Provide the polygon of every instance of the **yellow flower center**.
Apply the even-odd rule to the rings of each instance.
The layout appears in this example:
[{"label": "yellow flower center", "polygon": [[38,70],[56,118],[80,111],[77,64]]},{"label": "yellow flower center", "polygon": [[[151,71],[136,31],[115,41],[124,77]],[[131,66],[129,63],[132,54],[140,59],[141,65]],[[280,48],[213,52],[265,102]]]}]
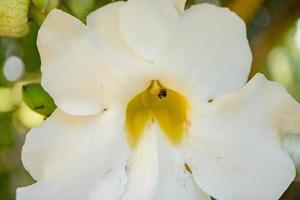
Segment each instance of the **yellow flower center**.
[{"label": "yellow flower center", "polygon": [[126,124],[127,136],[129,145],[133,148],[137,145],[143,134],[145,129],[152,123],[157,122],[160,126],[165,136],[169,139],[172,144],[176,145],[180,144],[184,136],[187,119],[188,109],[188,103],[185,97],[181,95],[175,91],[164,87],[157,80],[153,80],[150,85],[147,89],[136,96],[128,103],[126,113]]}]

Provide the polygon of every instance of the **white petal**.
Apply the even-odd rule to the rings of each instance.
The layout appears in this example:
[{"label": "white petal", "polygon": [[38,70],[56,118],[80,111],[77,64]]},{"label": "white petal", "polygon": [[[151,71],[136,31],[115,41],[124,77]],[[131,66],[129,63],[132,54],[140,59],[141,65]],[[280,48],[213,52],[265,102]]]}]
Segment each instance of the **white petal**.
[{"label": "white petal", "polygon": [[[38,47],[40,52],[42,63],[42,84],[54,99],[59,108],[63,109],[65,112],[76,115],[87,115],[97,113],[102,109],[110,106],[119,101],[120,98],[124,96],[124,92],[128,96],[133,95],[129,92],[134,89],[139,84],[132,84],[132,75],[136,75],[136,66],[143,68],[143,64],[135,59],[129,57],[114,47],[106,37],[99,37],[98,33],[89,29],[77,19],[59,10],[53,10],[47,17],[39,32],[38,39]],[[130,83],[134,87],[129,87]]]},{"label": "white petal", "polygon": [[101,110],[101,101],[100,96],[95,94],[100,91],[100,82],[98,84],[93,81],[99,81],[95,76],[97,76],[96,69],[97,63],[95,62],[95,58],[97,52],[89,40],[91,39],[87,35],[85,26],[80,21],[61,11],[55,9],[48,15],[39,32],[37,41],[42,63],[42,83],[45,88],[52,96],[59,107],[72,114],[91,113],[95,113]]},{"label": "white petal", "polygon": [[283,138],[283,146],[284,148],[289,154],[292,158],[296,166],[296,173],[297,171],[296,181],[300,181],[300,135],[298,134],[288,134],[284,137]]},{"label": "white petal", "polygon": [[120,29],[127,43],[134,49],[137,54],[151,61],[155,64],[167,68],[170,74],[182,74],[183,79],[180,82],[188,81],[198,86],[198,93],[206,99],[213,98],[226,92],[235,90],[240,88],[245,84],[251,65],[251,54],[248,42],[246,36],[246,30],[244,22],[235,14],[227,9],[207,4],[196,5],[182,14],[178,13],[174,5],[171,0],[130,0],[120,9]]},{"label": "white petal", "polygon": [[57,110],[45,123],[29,132],[26,139],[22,154],[22,160],[25,167],[29,172],[38,182],[28,187],[18,189],[17,200],[24,200],[38,199],[53,200],[78,199],[100,199],[104,196],[110,199],[119,199],[126,187],[126,175],[125,166],[129,155],[129,151],[123,127],[123,113],[109,110],[94,116],[84,117],[74,117]]},{"label": "white petal", "polygon": [[130,55],[131,56],[136,56],[133,54],[135,54],[130,48],[125,41],[122,36],[119,29],[119,12],[120,8],[122,8],[125,2],[119,1],[120,2],[116,2],[108,4],[99,9],[98,9],[87,16],[87,27],[91,30],[95,31],[98,36],[98,37],[102,37],[109,41],[109,42],[124,53],[126,53]]},{"label": "white petal", "polygon": [[[210,112],[203,112],[192,116],[192,126],[190,130],[190,135],[185,145],[187,158],[186,162],[190,165],[194,178],[203,190],[215,198],[222,200],[231,200],[235,199],[244,200],[271,200],[278,199],[288,187],[295,177],[295,167],[293,162],[286,152],[282,148],[280,140],[281,135],[286,131],[295,130],[296,126],[300,132],[300,107],[279,84],[267,80],[261,75],[256,75],[242,90],[229,94],[217,99],[212,103]],[[279,121],[279,119],[284,119],[284,121]],[[291,123],[285,123],[290,120]]]},{"label": "white petal", "polygon": [[[126,42],[121,34],[119,25],[120,19],[119,13],[121,8],[125,5],[125,2],[121,1],[109,4],[91,13],[87,18],[87,24],[88,28],[96,33],[99,38],[103,38],[120,51],[121,52],[138,64],[134,64],[128,65],[131,67],[125,67],[125,62],[121,63],[122,68],[119,68],[119,72],[120,71],[124,70],[124,79],[131,81],[128,87],[124,87],[127,94],[125,95],[131,98],[149,86],[151,80],[161,80],[165,86],[169,86],[175,89],[182,91],[188,91],[181,86],[184,85],[181,81],[183,77],[180,73],[173,73],[173,71],[168,68],[164,66],[156,65],[144,59],[136,54]],[[184,9],[185,0],[178,0],[174,2],[179,9]],[[128,89],[134,88],[132,94]],[[132,99],[127,99],[126,103]]]},{"label": "white petal", "polygon": [[127,165],[128,177],[128,185],[125,193],[122,199],[125,200],[141,199],[148,200],[180,200],[184,199],[193,200],[210,200],[209,196],[200,190],[189,173],[184,169],[184,162],[182,162],[180,154],[167,143],[163,137],[159,127],[154,125],[148,131],[135,151],[130,163]]}]

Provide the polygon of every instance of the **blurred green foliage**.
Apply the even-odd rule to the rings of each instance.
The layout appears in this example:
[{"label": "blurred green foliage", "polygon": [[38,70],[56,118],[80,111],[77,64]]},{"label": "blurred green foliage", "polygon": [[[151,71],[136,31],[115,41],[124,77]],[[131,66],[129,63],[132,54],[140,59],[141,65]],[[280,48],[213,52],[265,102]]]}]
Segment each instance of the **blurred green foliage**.
[{"label": "blurred green foliage", "polygon": [[5,56],[5,48],[3,44],[1,42],[0,44],[0,73],[1,71],[0,76],[0,86],[7,86],[9,83],[6,79],[3,73],[3,69],[5,60],[6,59]]},{"label": "blurred green foliage", "polygon": [[39,27],[36,22],[29,22],[30,31],[29,32],[26,36],[22,38],[17,41],[20,46],[21,50],[20,49],[21,55],[21,57],[24,63],[25,63],[26,71],[30,73],[34,72],[39,73],[41,63],[40,58],[37,47],[36,42],[37,35]]},{"label": "blurred green foliage", "polygon": [[12,113],[8,112],[10,113],[1,113],[0,116],[0,128],[1,132],[0,137],[0,144],[1,148],[4,148],[12,146],[14,142],[13,134],[11,134],[14,130],[14,128],[12,122]]},{"label": "blurred green foliage", "polygon": [[[35,123],[28,123],[31,117],[35,119],[40,117],[36,113],[40,113],[42,118],[50,115],[56,108],[54,103],[50,96],[45,92],[39,83],[41,75],[40,69],[41,61],[36,44],[36,40],[39,27],[49,12],[56,7],[65,11],[85,22],[87,14],[100,7],[114,1],[111,0],[32,0],[29,11],[29,25],[30,31],[26,36],[19,38],[0,37],[0,89],[9,90],[9,96],[5,99],[13,99],[13,102],[4,102],[0,95],[0,105],[6,107],[5,111],[0,109],[0,200],[10,200],[15,199],[15,191],[17,187],[28,185],[34,182],[22,166],[20,157],[25,135],[28,131]],[[300,43],[300,28],[296,22],[300,15],[300,8],[298,0],[255,0],[251,1],[239,0],[188,0],[186,6],[187,8],[196,3],[200,3],[205,2],[217,4],[221,6],[228,6],[238,13],[247,22],[248,30],[248,35],[254,55],[253,73],[260,71],[267,75],[269,79],[280,81],[296,99],[300,100],[300,45],[297,46],[296,36],[299,30],[299,45]],[[25,68],[25,72],[21,78],[14,82],[8,81],[3,73],[3,69],[6,59],[13,55],[18,56],[23,60]],[[299,182],[292,185],[289,190],[285,195],[284,199],[296,200],[300,198],[300,189]],[[20,116],[21,112],[30,112],[25,115]]]},{"label": "blurred green foliage", "polygon": [[56,108],[56,107],[53,100],[49,95],[42,87],[39,83],[32,83],[23,86],[23,98],[24,102],[28,105],[29,108],[36,112],[45,116],[50,116]]}]

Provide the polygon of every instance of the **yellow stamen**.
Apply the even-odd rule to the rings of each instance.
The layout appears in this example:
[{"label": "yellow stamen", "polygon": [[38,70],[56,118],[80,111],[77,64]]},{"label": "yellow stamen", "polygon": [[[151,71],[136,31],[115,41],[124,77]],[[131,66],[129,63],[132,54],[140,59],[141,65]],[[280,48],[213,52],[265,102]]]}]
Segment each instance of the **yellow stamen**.
[{"label": "yellow stamen", "polygon": [[126,112],[126,125],[128,141],[129,145],[134,148],[138,143],[143,134],[144,131],[147,126],[156,121],[160,126],[163,132],[173,145],[177,145],[181,143],[185,130],[187,120],[188,108],[188,103],[185,97],[181,95],[173,90],[165,88],[155,79],[146,90],[139,94],[131,100],[128,104]]}]

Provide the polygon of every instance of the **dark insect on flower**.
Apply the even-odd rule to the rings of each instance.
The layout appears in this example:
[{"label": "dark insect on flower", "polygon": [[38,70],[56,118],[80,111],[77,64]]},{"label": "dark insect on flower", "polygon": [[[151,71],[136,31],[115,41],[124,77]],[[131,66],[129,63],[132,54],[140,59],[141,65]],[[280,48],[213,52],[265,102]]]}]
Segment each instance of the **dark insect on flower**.
[{"label": "dark insect on flower", "polygon": [[167,96],[167,90],[165,89],[161,89],[158,94],[158,96],[161,100],[162,98]]}]

